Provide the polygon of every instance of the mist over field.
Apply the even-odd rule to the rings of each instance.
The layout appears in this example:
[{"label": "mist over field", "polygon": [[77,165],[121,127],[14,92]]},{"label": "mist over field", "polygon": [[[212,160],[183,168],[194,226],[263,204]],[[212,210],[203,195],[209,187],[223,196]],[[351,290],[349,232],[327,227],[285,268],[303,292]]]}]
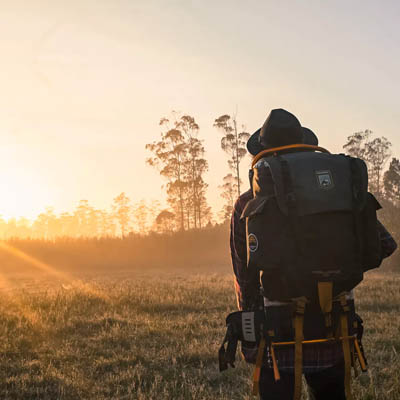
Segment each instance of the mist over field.
[{"label": "mist over field", "polygon": [[[183,233],[168,237],[156,235],[147,238],[107,239],[102,240],[14,241],[9,245],[25,254],[30,254],[30,258],[22,258],[20,253],[1,250],[2,273],[0,283],[0,334],[3,339],[0,346],[0,392],[3,399],[160,399],[191,399],[195,400],[228,399],[251,399],[251,377],[253,369],[238,357],[237,368],[221,374],[218,370],[217,352],[225,332],[224,321],[227,314],[236,308],[232,277],[227,252],[227,227],[217,230]],[[386,265],[379,270],[367,273],[365,281],[356,290],[356,304],[365,324],[364,346],[370,366],[368,374],[353,380],[354,399],[398,399],[400,339],[398,333],[400,305],[399,291],[400,277]]]}]

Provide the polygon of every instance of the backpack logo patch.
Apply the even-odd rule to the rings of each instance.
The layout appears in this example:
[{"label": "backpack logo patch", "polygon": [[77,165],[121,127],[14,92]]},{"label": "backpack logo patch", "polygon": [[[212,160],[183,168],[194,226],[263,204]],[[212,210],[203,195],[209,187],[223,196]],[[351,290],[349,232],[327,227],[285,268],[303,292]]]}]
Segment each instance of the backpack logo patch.
[{"label": "backpack logo patch", "polygon": [[320,188],[325,190],[330,189],[334,187],[334,185],[331,172],[329,170],[325,170],[323,171],[316,171],[316,175],[318,184]]},{"label": "backpack logo patch", "polygon": [[256,236],[252,233],[251,232],[248,236],[248,245],[250,252],[256,252],[258,248],[258,240]]}]

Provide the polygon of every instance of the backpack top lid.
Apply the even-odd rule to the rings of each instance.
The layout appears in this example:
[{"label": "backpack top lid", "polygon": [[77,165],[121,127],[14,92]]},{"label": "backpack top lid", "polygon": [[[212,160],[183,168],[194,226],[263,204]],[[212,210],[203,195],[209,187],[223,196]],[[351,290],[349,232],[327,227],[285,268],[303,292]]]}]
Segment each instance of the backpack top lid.
[{"label": "backpack top lid", "polygon": [[280,210],[288,216],[288,194],[296,204],[296,215],[302,216],[335,211],[353,211],[355,206],[355,194],[357,194],[357,206],[362,208],[366,200],[368,181],[366,164],[361,160],[349,157],[342,154],[337,155],[324,153],[319,153],[307,151],[265,157],[257,160],[254,166],[253,188],[254,196],[264,197],[264,193],[272,191],[265,186],[270,186],[272,176],[274,198],[276,197]]}]

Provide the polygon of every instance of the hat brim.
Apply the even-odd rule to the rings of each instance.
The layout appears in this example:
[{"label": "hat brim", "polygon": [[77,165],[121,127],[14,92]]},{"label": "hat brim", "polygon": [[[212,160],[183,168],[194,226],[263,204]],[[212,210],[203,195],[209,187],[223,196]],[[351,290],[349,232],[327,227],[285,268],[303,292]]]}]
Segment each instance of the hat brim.
[{"label": "hat brim", "polygon": [[[260,152],[265,149],[259,141],[259,137],[261,128],[252,134],[248,140],[246,145],[247,149],[251,155],[255,156]],[[319,142],[317,136],[308,128],[302,126],[303,138],[303,143],[305,144],[317,146]]]},{"label": "hat brim", "polygon": [[249,153],[254,156],[264,149],[260,142],[259,141],[259,137],[261,129],[260,127],[258,130],[251,135],[247,142],[246,146]]},{"label": "hat brim", "polygon": [[309,129],[310,128],[302,127],[303,135],[303,143],[309,145],[318,146],[319,142],[317,137],[314,132]]}]

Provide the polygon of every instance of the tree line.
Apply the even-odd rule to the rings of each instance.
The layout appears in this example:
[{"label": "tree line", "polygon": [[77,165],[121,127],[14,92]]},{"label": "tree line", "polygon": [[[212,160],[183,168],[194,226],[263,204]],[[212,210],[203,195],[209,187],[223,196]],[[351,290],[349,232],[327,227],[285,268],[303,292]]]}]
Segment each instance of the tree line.
[{"label": "tree line", "polygon": [[[363,159],[367,163],[369,178],[369,191],[373,193],[384,208],[377,214],[380,220],[394,237],[399,244],[400,240],[400,162],[399,158],[394,157],[392,153],[392,143],[385,137],[374,137],[372,130],[365,130],[356,132],[349,136],[343,148],[349,155]],[[398,261],[399,257],[397,254],[388,261],[393,264]]]},{"label": "tree line", "polygon": [[88,200],[80,200],[76,208],[71,212],[65,212],[57,215],[52,207],[47,207],[44,212],[39,214],[35,220],[31,221],[23,217],[18,219],[12,218],[7,221],[0,217],[0,239],[7,239],[16,237],[21,238],[46,239],[50,240],[61,237],[113,237],[118,236],[123,237],[135,233],[145,234],[151,231],[162,231],[166,228],[157,220],[158,215],[162,212],[160,202],[155,200],[148,202],[142,200],[133,204],[126,194],[123,192],[114,198],[110,210],[97,209],[89,204]]},{"label": "tree line", "polygon": [[[213,220],[211,209],[207,202],[206,193],[208,185],[204,179],[204,175],[208,170],[208,163],[205,157],[205,149],[202,141],[199,136],[200,128],[193,116],[172,112],[169,118],[163,117],[160,121],[161,132],[160,139],[146,145],[146,149],[153,154],[147,159],[147,164],[158,169],[161,175],[166,181],[165,189],[170,210],[165,210],[162,217],[170,223],[175,229],[186,230],[193,228],[202,228],[205,223],[209,223]],[[219,188],[225,203],[218,215],[220,221],[226,221],[231,215],[235,199],[241,192],[240,164],[246,153],[246,143],[250,135],[245,130],[244,126],[239,127],[236,115],[232,116],[225,114],[215,119],[213,126],[222,134],[220,148],[228,155],[227,163],[229,172],[224,176],[223,181]]]},{"label": "tree line", "polygon": [[[168,233],[202,228],[215,224],[216,220],[223,223],[229,220],[236,199],[242,191],[240,171],[240,164],[247,153],[246,143],[250,135],[243,126],[239,124],[236,114],[231,115],[225,114],[215,118],[213,126],[221,139],[220,147],[227,157],[227,171],[219,187],[220,194],[224,201],[222,209],[214,216],[207,200],[207,183],[204,175],[209,169],[204,143],[200,135],[200,128],[193,116],[172,112],[170,116],[161,118],[159,139],[144,146],[149,153],[146,163],[158,170],[165,181],[164,186],[168,207],[164,209],[158,201],[147,202],[143,200],[133,204],[124,192],[115,197],[109,210],[100,210],[91,206],[87,200],[81,200],[73,212],[67,212],[56,215],[53,208],[49,207],[32,222],[25,218],[5,220],[0,217],[0,238],[23,237],[53,239],[59,237],[125,237],[136,233],[145,234],[149,232]],[[343,148],[346,153],[365,160],[369,173],[369,189],[385,207],[382,213],[383,222],[400,239],[400,160],[392,155],[392,145],[386,137],[375,137],[371,130],[363,130],[348,136]]]},{"label": "tree line", "polygon": [[[392,156],[392,143],[385,137],[374,137],[372,130],[365,130],[353,134],[349,136],[343,148],[349,155],[363,159],[367,163],[369,178],[369,191],[373,193],[378,200],[389,202],[393,207],[400,208],[400,162],[398,158]],[[386,168],[389,159],[390,161],[388,168]]]},{"label": "tree line", "polygon": [[[204,181],[204,174],[207,170],[208,166],[202,141],[199,137],[199,127],[193,116],[172,113],[172,119],[162,118],[159,124],[163,129],[160,140],[147,145],[146,148],[152,153],[152,157],[148,158],[147,163],[159,169],[160,173],[167,181],[166,189],[167,197],[170,209],[165,217],[170,219],[171,224],[175,223],[175,228],[182,230],[187,229],[201,227],[204,220],[209,221],[210,215],[210,208],[207,203],[205,193],[208,184]],[[371,130],[357,131],[349,136],[343,148],[347,154],[363,159],[367,163],[369,174],[369,190],[393,213],[400,208],[400,163],[398,158],[393,157],[387,169],[387,164],[392,154],[392,145],[386,137],[375,137]],[[246,148],[246,143],[250,135],[245,129],[243,125],[239,127],[236,115],[224,114],[215,119],[213,126],[222,134],[221,138],[220,147],[227,155],[228,173],[224,176],[220,186],[221,196],[226,202],[219,214],[220,220],[225,221],[229,219],[232,213],[234,202],[241,192],[240,163],[247,153]]]}]

